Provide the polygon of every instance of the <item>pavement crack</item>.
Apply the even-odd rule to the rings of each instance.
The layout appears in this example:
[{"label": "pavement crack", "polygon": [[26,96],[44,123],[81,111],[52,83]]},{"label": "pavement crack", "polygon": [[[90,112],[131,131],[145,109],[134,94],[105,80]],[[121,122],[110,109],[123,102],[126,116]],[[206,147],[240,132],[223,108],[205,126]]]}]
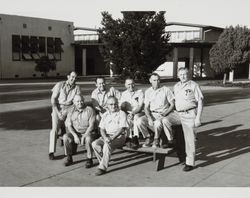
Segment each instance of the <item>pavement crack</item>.
[{"label": "pavement crack", "polygon": [[216,170],[216,171],[204,178],[197,182],[192,185],[192,187],[194,187],[201,182],[204,181],[210,177],[214,175],[220,171],[233,162],[239,158],[241,156],[239,156],[233,159],[229,162],[220,168]]},{"label": "pavement crack", "polygon": [[67,173],[71,172],[78,169],[82,168],[84,166],[79,166],[81,167],[76,167],[76,168],[66,171],[53,175],[52,175],[48,177],[43,178],[38,180],[27,183],[20,186],[18,187],[23,187],[28,186],[35,183],[50,179],[54,177],[56,177],[64,174]]}]

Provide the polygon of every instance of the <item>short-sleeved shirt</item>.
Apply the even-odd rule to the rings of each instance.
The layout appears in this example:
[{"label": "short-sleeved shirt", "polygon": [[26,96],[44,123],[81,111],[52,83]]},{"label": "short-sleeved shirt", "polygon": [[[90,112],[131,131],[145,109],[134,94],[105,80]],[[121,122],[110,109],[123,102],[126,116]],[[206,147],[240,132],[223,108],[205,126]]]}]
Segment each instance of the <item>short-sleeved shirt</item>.
[{"label": "short-sleeved shirt", "polygon": [[174,87],[175,105],[177,111],[183,111],[197,107],[197,102],[203,99],[203,95],[201,91],[200,86],[195,82],[191,80],[190,80],[185,83],[178,82]]},{"label": "short-sleeved shirt", "polygon": [[95,107],[100,106],[104,108],[106,108],[106,103],[109,96],[113,96],[117,98],[118,99],[120,99],[120,92],[114,88],[112,86],[108,91],[104,90],[106,91],[100,91],[98,88],[94,89],[91,95],[91,97],[93,101],[93,106]]},{"label": "short-sleeved shirt", "polygon": [[131,111],[142,105],[143,105],[144,101],[144,94],[142,90],[136,90],[133,92],[131,92],[127,90],[123,92],[122,91],[121,97],[119,102],[121,107],[123,105],[124,105],[126,110],[127,111]]},{"label": "short-sleeved shirt", "polygon": [[67,82],[68,81],[62,81],[62,82],[55,83],[57,84],[52,88],[52,97],[58,98],[58,104],[62,105],[66,104],[74,102],[73,101],[74,96],[79,94],[81,93],[80,89],[81,88],[77,85],[70,86]]},{"label": "short-sleeved shirt", "polygon": [[95,117],[95,112],[92,107],[88,106],[87,105],[84,109],[78,110],[78,109],[74,107],[69,113],[66,120],[66,126],[71,126],[77,131],[75,132],[81,133],[85,133],[87,129],[89,126],[89,120],[94,117]]},{"label": "short-sleeved shirt", "polygon": [[145,106],[148,106],[149,104],[150,110],[151,112],[155,112],[160,113],[162,112],[165,107],[165,109],[168,108],[170,106],[170,102],[174,99],[174,96],[172,92],[168,87],[164,86],[155,90],[151,87],[146,90],[145,93],[145,102],[144,100]]},{"label": "short-sleeved shirt", "polygon": [[99,126],[102,129],[106,130],[106,133],[112,135],[116,133],[118,129],[123,128],[127,128],[128,126],[127,122],[126,113],[120,110],[118,111],[113,113],[108,111],[104,113],[101,119]]}]

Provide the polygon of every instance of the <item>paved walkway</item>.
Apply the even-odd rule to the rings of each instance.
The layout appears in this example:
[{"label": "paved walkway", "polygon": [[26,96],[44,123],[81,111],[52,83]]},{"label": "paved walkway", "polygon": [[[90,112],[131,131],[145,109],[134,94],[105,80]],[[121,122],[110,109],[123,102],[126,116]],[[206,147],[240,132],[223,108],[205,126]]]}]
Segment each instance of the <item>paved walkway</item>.
[{"label": "paved walkway", "polygon": [[[29,101],[7,102],[0,104],[0,132],[1,136],[0,145],[0,186],[23,186],[27,187],[34,186],[55,186],[59,187],[66,186],[82,186],[86,187],[91,186],[98,187],[102,186],[119,187],[226,187],[250,187],[250,181],[250,92],[250,88],[229,88],[202,86],[206,98],[204,111],[202,116],[203,124],[197,131],[198,137],[196,169],[188,173],[182,171],[183,165],[179,164],[177,158],[174,154],[166,158],[164,169],[158,172],[155,171],[155,165],[152,161],[152,156],[144,154],[130,153],[119,150],[116,150],[111,161],[108,174],[98,177],[94,176],[96,167],[89,169],[85,169],[84,166],[86,155],[83,148],[80,148],[78,153],[74,158],[75,163],[71,166],[67,167],[63,167],[63,148],[58,145],[56,154],[58,159],[54,161],[48,160],[48,135],[50,128],[50,112],[49,93],[44,93],[43,88],[40,94],[44,94],[46,98],[42,99],[38,97]],[[0,92],[13,97],[16,87],[13,91],[10,86],[7,90]],[[16,98],[20,101],[20,97],[25,97],[25,94],[29,94],[29,90],[24,90],[24,96],[17,91]],[[40,93],[35,91],[34,94]]]}]

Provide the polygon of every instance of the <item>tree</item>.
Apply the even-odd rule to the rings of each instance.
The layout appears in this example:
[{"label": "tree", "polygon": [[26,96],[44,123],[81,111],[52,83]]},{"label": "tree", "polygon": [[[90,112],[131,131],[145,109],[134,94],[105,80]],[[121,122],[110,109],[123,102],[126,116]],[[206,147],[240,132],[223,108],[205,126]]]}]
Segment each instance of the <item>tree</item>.
[{"label": "tree", "polygon": [[232,71],[236,68],[242,66],[242,64],[250,61],[250,31],[246,26],[242,27],[238,25],[239,26],[233,27],[231,26],[226,28],[220,36],[218,40],[215,45],[211,48],[210,53],[210,60],[211,66],[215,71],[217,73],[224,73],[223,85],[224,83],[225,85],[226,77],[226,73],[230,71]]},{"label": "tree", "polygon": [[36,71],[40,72],[44,74],[44,77],[47,77],[47,74],[51,69],[52,71],[56,69],[56,62],[55,60],[51,60],[47,57],[49,56],[42,56],[41,58],[35,61],[36,65],[35,67],[35,71]]},{"label": "tree", "polygon": [[166,56],[169,51],[169,47],[168,43],[170,35],[164,31],[166,24],[164,16],[165,12],[160,12],[146,11],[144,12],[122,12],[123,16],[123,19],[113,19],[111,15],[107,12],[102,13],[103,18],[101,23],[103,26],[99,31],[101,41],[105,44],[101,51],[105,61],[108,68],[112,68],[115,74],[127,73],[129,75],[134,75],[138,73],[149,73],[156,69],[158,66],[166,61]]}]

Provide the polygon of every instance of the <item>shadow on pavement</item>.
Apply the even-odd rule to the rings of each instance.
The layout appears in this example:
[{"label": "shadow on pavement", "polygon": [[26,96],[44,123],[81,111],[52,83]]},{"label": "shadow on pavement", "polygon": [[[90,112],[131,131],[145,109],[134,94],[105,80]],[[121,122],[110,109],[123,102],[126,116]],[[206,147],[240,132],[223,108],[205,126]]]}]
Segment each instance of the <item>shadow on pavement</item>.
[{"label": "shadow on pavement", "polygon": [[204,95],[204,104],[205,106],[209,106],[216,105],[224,103],[226,104],[233,103],[234,100],[245,99],[249,99],[250,97],[250,93],[249,89],[235,89],[231,90],[227,90],[211,92],[205,92]]},{"label": "shadow on pavement", "polygon": [[51,107],[43,107],[45,108],[41,108],[26,110],[24,110],[12,112],[5,112],[0,114],[1,119],[0,122],[0,128],[8,130],[31,130],[46,129],[50,130],[51,128]]},{"label": "shadow on pavement", "polygon": [[241,155],[242,154],[250,152],[250,129],[234,130],[242,125],[231,125],[233,126],[224,127],[208,130],[198,134],[198,138],[197,155],[196,159],[199,160],[206,161],[198,165],[198,167],[204,167],[224,160]]}]

